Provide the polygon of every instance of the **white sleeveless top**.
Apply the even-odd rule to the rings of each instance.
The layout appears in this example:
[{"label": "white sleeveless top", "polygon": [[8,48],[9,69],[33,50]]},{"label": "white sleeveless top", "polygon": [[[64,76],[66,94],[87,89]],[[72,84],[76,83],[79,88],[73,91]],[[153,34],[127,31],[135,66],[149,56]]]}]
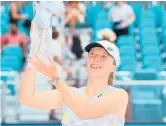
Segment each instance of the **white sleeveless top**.
[{"label": "white sleeveless top", "polygon": [[[63,109],[63,118],[61,122],[62,124],[62,126],[124,126],[124,124],[125,122],[119,119],[117,115],[113,114],[108,115],[103,117],[98,118],[84,119],[79,118],[75,113],[74,115],[74,112],[65,104],[65,105]],[[102,95],[104,95],[111,89],[115,88],[116,87],[108,86],[103,90],[104,91],[99,92],[97,96],[90,98],[86,98],[84,94],[85,87],[79,88],[80,89],[75,88],[75,90],[79,93],[86,99],[88,100],[86,101],[90,101],[95,99]]]}]

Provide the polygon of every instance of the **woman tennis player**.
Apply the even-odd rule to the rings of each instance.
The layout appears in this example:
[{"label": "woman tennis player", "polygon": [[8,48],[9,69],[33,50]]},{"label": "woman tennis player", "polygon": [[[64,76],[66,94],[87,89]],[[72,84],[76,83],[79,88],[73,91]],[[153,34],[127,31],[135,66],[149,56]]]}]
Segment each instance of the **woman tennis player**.
[{"label": "woman tennis player", "polygon": [[[20,94],[19,98],[21,103],[30,107],[34,108],[50,110],[52,109],[63,108],[64,112],[62,122],[62,126],[124,126],[125,118],[125,114],[128,102],[128,95],[126,91],[122,89],[113,87],[112,84],[108,83],[109,78],[113,76],[113,74],[120,63],[120,59],[119,52],[117,46],[113,43],[106,40],[102,40],[95,43],[91,43],[86,46],[85,49],[88,53],[87,64],[88,80],[86,86],[79,88],[69,87],[67,83],[58,76],[56,67],[53,60],[51,58],[47,57],[49,60],[49,64],[42,62],[41,58],[37,55],[30,57],[28,61],[33,65],[33,69],[29,67],[25,70],[24,76],[21,85]],[[50,80],[50,84],[52,84],[57,88],[51,91],[45,91],[35,92],[35,85],[36,71],[37,71],[47,76]]]}]

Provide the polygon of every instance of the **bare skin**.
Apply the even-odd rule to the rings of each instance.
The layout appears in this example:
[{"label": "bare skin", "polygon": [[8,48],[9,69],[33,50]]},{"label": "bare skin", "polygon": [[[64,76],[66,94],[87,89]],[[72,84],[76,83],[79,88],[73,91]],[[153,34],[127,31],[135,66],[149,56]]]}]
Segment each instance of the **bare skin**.
[{"label": "bare skin", "polygon": [[18,14],[17,10],[17,6],[21,5],[23,3],[20,1],[15,1],[17,2],[13,2],[11,5],[11,9],[10,7],[11,11],[11,14],[14,19],[20,20],[21,19],[26,20],[27,18],[28,17]]},{"label": "bare skin", "polygon": [[[33,71],[31,68],[27,68],[24,74],[24,77],[21,84],[21,88],[19,98],[21,103],[28,106],[35,108],[42,109],[54,109],[63,107],[64,103],[68,105],[72,110],[75,114],[81,118],[94,118],[101,117],[105,116],[109,114],[116,114],[121,120],[125,120],[125,115],[126,109],[128,102],[128,95],[126,91],[122,89],[114,89],[109,91],[106,95],[102,96],[95,100],[88,102],[75,91],[70,87],[68,85],[65,81],[61,80],[55,85],[56,89],[51,91],[47,91],[35,92],[34,87],[35,77],[36,71],[40,72],[51,78],[58,76],[57,74],[56,67],[53,62],[53,60],[49,58],[50,63],[49,65],[42,62],[38,56],[30,57],[29,62],[36,68]],[[110,56],[108,54],[103,48],[99,47],[95,47],[89,52],[87,64],[88,78],[88,82],[85,88],[85,94],[89,97],[95,96],[96,94],[107,86],[108,79],[110,72],[115,71],[116,67],[113,63],[114,59]]]},{"label": "bare skin", "polygon": [[[20,44],[23,50],[23,55],[26,56],[26,52],[28,45],[27,40],[24,39],[25,36],[21,38],[20,37],[19,46]],[[14,35],[20,34],[18,29],[17,25],[14,24],[10,24],[10,29],[9,34]],[[2,49],[4,45],[9,44],[9,42],[7,38],[6,40],[6,35],[3,39],[3,44]]]}]

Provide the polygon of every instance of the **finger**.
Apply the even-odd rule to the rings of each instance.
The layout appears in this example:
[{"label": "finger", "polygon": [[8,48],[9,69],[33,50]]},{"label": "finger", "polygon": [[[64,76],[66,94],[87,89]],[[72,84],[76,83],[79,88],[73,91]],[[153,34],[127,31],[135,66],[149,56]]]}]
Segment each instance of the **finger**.
[{"label": "finger", "polygon": [[32,57],[28,59],[30,64],[33,66],[34,70],[39,71],[37,72],[42,72],[42,71],[45,66],[43,65],[41,64],[43,63],[39,63],[36,59],[34,55],[32,59]]},{"label": "finger", "polygon": [[33,70],[34,71],[38,71],[30,62],[28,66],[27,67],[27,68]]},{"label": "finger", "polygon": [[42,61],[38,55],[36,53],[35,58],[36,59],[38,63],[43,64],[45,62],[42,62]]},{"label": "finger", "polygon": [[37,60],[35,56],[32,56],[29,58],[31,62],[35,63],[35,65],[39,66],[40,64]]},{"label": "finger", "polygon": [[49,60],[49,64],[50,62],[53,66],[54,62],[55,61],[51,58],[53,57],[48,56],[47,59]]},{"label": "finger", "polygon": [[29,58],[28,61],[31,65],[32,64],[33,67],[34,65],[35,69],[38,65],[36,61],[35,61],[31,58]]},{"label": "finger", "polygon": [[28,63],[29,62],[37,63],[35,59],[33,58],[35,57],[29,57],[28,59]]},{"label": "finger", "polygon": [[35,57],[36,56],[30,56],[29,59],[37,64],[38,63]]}]

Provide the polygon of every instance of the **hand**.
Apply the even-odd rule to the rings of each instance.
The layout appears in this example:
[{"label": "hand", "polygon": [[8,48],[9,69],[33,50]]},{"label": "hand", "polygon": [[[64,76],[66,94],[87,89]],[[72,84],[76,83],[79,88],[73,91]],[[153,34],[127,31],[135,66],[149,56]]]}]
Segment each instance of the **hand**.
[{"label": "hand", "polygon": [[47,58],[49,63],[46,63],[42,61],[39,57],[39,56],[36,55],[31,57],[28,59],[29,64],[30,63],[31,63],[35,70],[45,75],[51,79],[57,76],[57,70],[55,65],[53,59],[49,58],[51,57],[45,57]]}]

